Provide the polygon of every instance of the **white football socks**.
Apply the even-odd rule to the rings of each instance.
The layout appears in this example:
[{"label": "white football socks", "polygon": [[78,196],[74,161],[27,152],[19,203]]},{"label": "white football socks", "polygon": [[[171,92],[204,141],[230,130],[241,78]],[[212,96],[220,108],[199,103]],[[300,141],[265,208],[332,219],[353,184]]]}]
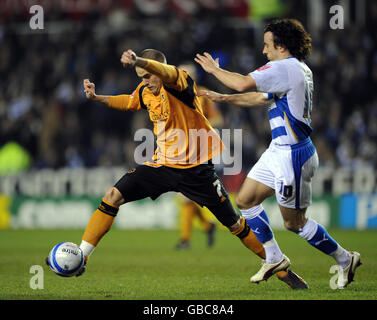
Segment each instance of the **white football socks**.
[{"label": "white football socks", "polygon": [[282,253],[274,237],[272,239],[262,244],[265,250],[266,256],[266,263],[272,264],[281,261],[282,257]]},{"label": "white football socks", "polygon": [[330,254],[337,262],[341,267],[341,268],[345,269],[350,263],[351,259],[350,258],[349,252],[343,248],[338,244],[338,247],[334,253]]},{"label": "white football socks", "polygon": [[83,253],[87,260],[94,250],[95,248],[95,246],[94,246],[88,242],[84,240],[81,241],[80,247],[83,252]]}]

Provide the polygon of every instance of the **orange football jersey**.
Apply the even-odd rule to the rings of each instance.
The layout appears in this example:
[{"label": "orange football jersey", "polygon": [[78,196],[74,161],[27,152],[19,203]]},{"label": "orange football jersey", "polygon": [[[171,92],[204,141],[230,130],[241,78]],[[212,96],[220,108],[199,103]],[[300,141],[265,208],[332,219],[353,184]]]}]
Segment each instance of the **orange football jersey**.
[{"label": "orange football jersey", "polygon": [[181,169],[193,167],[206,162],[224,150],[224,146],[222,140],[213,128],[204,114],[200,99],[196,96],[197,88],[195,83],[186,72],[175,67],[149,59],[147,65],[144,69],[162,78],[163,84],[158,95],[154,95],[142,82],[131,95],[109,96],[109,106],[117,109],[137,111],[143,109],[148,111],[150,120],[154,123],[154,133],[157,138],[157,147],[151,163],[144,164],[155,166],[163,165]]}]

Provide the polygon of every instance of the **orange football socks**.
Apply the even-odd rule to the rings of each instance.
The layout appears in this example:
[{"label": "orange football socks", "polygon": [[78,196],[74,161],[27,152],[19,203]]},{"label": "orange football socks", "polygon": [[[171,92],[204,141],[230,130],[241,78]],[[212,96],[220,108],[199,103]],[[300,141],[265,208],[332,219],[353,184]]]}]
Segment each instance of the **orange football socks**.
[{"label": "orange football socks", "polygon": [[232,232],[232,234],[240,238],[241,241],[245,246],[256,254],[263,259],[265,258],[265,253],[264,248],[262,244],[253,233],[243,217],[241,217],[241,227],[236,230]]},{"label": "orange football socks", "polygon": [[94,249],[105,234],[110,230],[119,208],[103,199],[101,203],[97,210],[93,213],[86,228],[82,238],[83,241],[80,247],[84,252],[84,256],[89,257],[90,254]]}]

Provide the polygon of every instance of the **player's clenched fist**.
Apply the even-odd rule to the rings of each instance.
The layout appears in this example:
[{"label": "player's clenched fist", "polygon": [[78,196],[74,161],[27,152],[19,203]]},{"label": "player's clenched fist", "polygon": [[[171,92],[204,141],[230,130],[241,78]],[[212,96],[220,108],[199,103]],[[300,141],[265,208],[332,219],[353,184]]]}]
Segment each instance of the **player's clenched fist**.
[{"label": "player's clenched fist", "polygon": [[89,79],[84,79],[83,81],[84,91],[88,99],[95,99],[96,95],[95,94],[95,84],[89,81]]},{"label": "player's clenched fist", "polygon": [[129,50],[123,52],[123,53],[120,60],[124,67],[128,67],[129,66],[133,67],[134,66],[136,62],[137,56],[133,51],[129,49]]}]

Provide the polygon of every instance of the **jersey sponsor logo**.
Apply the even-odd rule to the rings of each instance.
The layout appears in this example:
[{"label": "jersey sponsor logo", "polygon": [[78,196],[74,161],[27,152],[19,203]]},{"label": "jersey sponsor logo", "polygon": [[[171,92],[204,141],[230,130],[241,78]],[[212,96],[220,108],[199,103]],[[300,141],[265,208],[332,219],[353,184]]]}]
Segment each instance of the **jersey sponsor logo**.
[{"label": "jersey sponsor logo", "polygon": [[257,71],[261,71],[271,68],[271,66],[267,65],[265,65],[257,69]]},{"label": "jersey sponsor logo", "polygon": [[169,115],[169,112],[167,111],[162,112],[164,113],[158,114],[156,113],[151,110],[150,111],[150,106],[149,104],[148,109],[150,116],[150,118],[153,122],[160,121],[168,119]]}]

